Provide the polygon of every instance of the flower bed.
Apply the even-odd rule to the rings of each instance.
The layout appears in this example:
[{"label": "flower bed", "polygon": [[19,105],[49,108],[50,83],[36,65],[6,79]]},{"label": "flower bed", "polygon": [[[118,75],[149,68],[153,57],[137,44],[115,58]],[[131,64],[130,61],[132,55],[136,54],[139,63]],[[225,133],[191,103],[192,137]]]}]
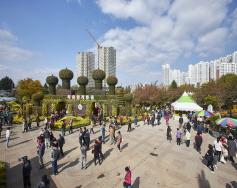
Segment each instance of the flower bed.
[{"label": "flower bed", "polygon": [[84,118],[80,117],[72,116],[66,116],[66,117],[59,119],[61,120],[56,121],[55,126],[56,129],[61,129],[61,127],[63,120],[65,120],[67,125],[66,128],[67,130],[69,127],[69,122],[72,118],[73,120],[73,128],[86,126],[89,125],[90,125],[90,121],[89,117]]},{"label": "flower bed", "polygon": [[6,163],[1,161],[0,162],[0,188],[5,188],[6,186]]}]

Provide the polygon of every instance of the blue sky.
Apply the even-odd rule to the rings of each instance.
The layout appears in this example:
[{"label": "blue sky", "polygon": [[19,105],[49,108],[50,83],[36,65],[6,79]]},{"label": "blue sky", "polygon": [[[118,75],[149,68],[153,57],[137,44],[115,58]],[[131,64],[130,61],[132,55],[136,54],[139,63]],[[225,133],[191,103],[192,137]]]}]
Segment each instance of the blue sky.
[{"label": "blue sky", "polygon": [[[105,46],[114,46],[117,50],[117,76],[121,84],[125,85],[129,84],[153,82],[157,80],[161,81],[161,65],[165,63],[170,63],[172,67],[187,71],[187,64],[196,63],[201,60],[210,60],[231,53],[237,49],[237,5],[237,1],[231,0],[154,0],[37,0],[0,0],[0,76],[8,75],[16,81],[28,77],[41,80],[43,85],[47,75],[53,74],[58,75],[58,71],[63,68],[70,67],[76,74],[76,63],[75,59],[77,51],[86,51],[95,47],[93,42],[86,32],[86,29],[90,30],[101,43]],[[72,83],[76,83],[76,77]]]}]

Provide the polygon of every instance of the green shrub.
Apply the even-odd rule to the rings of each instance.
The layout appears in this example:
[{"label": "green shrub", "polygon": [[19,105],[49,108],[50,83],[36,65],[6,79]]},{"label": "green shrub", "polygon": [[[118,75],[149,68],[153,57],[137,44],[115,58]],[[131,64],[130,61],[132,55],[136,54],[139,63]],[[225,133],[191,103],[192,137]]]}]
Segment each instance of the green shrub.
[{"label": "green shrub", "polygon": [[67,116],[63,118],[62,118],[59,120],[55,122],[55,128],[57,129],[61,129],[61,127],[63,120],[65,120],[67,125],[66,124],[66,129],[70,128],[69,127],[69,122],[72,118],[73,120],[73,126],[74,128],[78,127],[82,127],[85,126],[90,125],[90,121],[89,117],[84,118],[80,117],[72,116]]}]

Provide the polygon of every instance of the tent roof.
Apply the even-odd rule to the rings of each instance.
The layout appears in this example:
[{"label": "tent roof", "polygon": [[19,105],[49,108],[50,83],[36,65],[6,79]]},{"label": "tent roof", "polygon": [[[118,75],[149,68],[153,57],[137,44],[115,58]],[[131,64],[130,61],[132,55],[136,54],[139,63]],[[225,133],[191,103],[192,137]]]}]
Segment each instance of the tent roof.
[{"label": "tent roof", "polygon": [[176,102],[185,103],[195,103],[195,101],[190,97],[192,96],[189,96],[185,91],[183,94]]},{"label": "tent roof", "polygon": [[191,96],[189,96],[185,91],[183,94],[178,100],[171,104],[174,108],[174,110],[183,111],[200,111],[204,109],[201,107],[193,100]]}]

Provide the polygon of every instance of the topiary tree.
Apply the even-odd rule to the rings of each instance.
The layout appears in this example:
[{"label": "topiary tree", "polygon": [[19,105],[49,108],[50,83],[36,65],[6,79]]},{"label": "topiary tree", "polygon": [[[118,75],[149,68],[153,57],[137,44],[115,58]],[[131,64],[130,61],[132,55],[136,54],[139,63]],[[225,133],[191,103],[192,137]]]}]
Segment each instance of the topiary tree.
[{"label": "topiary tree", "polygon": [[115,95],[115,86],[118,82],[118,79],[114,76],[109,76],[107,79],[107,83],[109,86],[109,94],[111,95]]},{"label": "topiary tree", "polygon": [[97,69],[98,70],[94,70],[92,74],[92,76],[95,81],[95,88],[99,90],[102,90],[102,82],[105,78],[105,72],[103,70]]},{"label": "topiary tree", "polygon": [[40,102],[43,100],[44,96],[41,92],[39,92],[32,95],[32,99],[33,103],[37,106],[40,106]]},{"label": "topiary tree", "polygon": [[59,80],[58,79],[56,76],[52,75],[50,77],[49,75],[46,79],[46,81],[49,86],[48,88],[49,94],[55,95],[56,93],[56,85],[57,85]]},{"label": "topiary tree", "polygon": [[79,90],[79,94],[84,95],[86,95],[86,86],[88,83],[88,78],[84,76],[80,76],[79,78],[78,76],[77,82],[80,86]]},{"label": "topiary tree", "polygon": [[62,78],[62,89],[70,89],[70,81],[72,80],[73,76],[73,72],[70,70],[66,68],[61,70],[60,69],[59,76],[61,80]]}]

